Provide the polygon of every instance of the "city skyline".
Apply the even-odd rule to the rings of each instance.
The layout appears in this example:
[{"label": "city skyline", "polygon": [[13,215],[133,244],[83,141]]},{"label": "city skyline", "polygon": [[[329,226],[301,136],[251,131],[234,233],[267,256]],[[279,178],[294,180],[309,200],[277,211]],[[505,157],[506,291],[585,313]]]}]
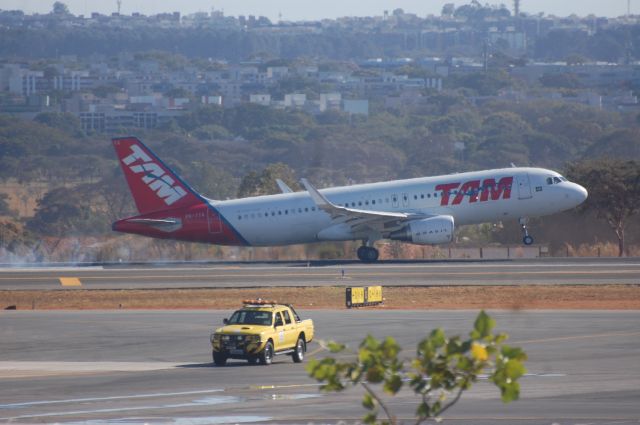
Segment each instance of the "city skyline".
[{"label": "city skyline", "polygon": [[[401,7],[405,12],[418,14],[418,16],[439,15],[444,4],[453,3],[458,7],[471,1],[434,0],[426,2],[418,0],[381,0],[342,2],[335,0],[326,0],[321,3],[304,0],[273,0],[269,2],[258,0],[244,0],[240,2],[232,0],[165,0],[158,2],[147,0],[121,0],[121,13],[127,15],[137,12],[147,15],[178,11],[184,14],[222,10],[228,16],[248,15],[265,16],[275,22],[281,19],[294,21],[307,20],[333,19],[346,16],[381,16],[385,10],[391,11]],[[614,17],[625,15],[627,11],[627,0],[614,0],[606,3],[601,0],[578,0],[560,2],[553,0],[521,0],[521,11],[531,14],[543,13],[548,15],[565,16],[573,14],[584,16],[592,14],[599,16]],[[63,2],[68,6],[71,14],[88,16],[93,12],[108,14],[116,12],[118,7],[117,0],[97,3],[87,0],[68,0]],[[26,13],[47,13],[52,10],[53,0],[3,0],[0,10],[22,10]],[[504,4],[512,11],[514,2],[509,0],[495,3]],[[631,13],[638,13],[633,0],[631,6]]]}]

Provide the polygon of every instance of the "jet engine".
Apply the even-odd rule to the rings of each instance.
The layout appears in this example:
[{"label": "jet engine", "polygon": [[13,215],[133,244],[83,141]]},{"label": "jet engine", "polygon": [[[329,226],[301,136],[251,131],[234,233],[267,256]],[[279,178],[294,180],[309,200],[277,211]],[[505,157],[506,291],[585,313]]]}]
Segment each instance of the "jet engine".
[{"label": "jet engine", "polygon": [[454,230],[454,217],[447,215],[442,215],[409,222],[403,229],[391,233],[390,239],[411,242],[411,243],[424,245],[431,244],[439,244],[451,242]]}]

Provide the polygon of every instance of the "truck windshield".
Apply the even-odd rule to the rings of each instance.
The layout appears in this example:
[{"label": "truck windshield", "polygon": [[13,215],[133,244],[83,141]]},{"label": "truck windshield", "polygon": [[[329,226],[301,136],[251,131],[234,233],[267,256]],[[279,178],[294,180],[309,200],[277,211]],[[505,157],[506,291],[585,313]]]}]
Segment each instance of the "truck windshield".
[{"label": "truck windshield", "polygon": [[270,326],[272,323],[272,312],[263,311],[245,310],[239,310],[234,312],[228,322],[230,324],[242,324],[263,325]]}]

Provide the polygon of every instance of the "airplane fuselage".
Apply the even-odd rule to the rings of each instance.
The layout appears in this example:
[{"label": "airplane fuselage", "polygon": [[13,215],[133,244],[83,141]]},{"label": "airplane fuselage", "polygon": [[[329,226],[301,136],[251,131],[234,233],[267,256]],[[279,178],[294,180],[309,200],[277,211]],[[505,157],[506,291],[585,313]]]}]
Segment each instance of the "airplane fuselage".
[{"label": "airplane fuselage", "polygon": [[452,240],[454,226],[514,219],[521,219],[525,245],[533,242],[526,229],[526,218],[548,215],[575,207],[586,199],[588,193],[580,185],[570,182],[556,172],[540,168],[520,168],[516,167],[330,188],[319,191],[303,178],[306,191],[292,192],[284,185],[285,193],[222,201],[208,199],[194,191],[136,138],[114,139],[114,144],[140,214],[113,223],[113,230],[153,237],[226,245],[271,246],[327,241],[362,240],[364,245],[358,256],[365,261],[375,261],[378,252],[371,245],[379,239],[392,239],[421,244],[445,243]]}]

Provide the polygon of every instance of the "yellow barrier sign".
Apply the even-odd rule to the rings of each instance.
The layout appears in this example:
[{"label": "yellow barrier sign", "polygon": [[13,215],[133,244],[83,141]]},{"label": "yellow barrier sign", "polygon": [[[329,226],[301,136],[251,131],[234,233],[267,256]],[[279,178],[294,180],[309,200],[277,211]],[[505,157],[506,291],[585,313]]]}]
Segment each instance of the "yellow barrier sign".
[{"label": "yellow barrier sign", "polygon": [[64,286],[77,287],[82,286],[80,281],[78,278],[72,277],[63,277],[59,278],[59,280],[62,286]]},{"label": "yellow barrier sign", "polygon": [[370,286],[366,287],[346,287],[346,308],[369,306],[383,303],[382,292],[382,286]]}]

